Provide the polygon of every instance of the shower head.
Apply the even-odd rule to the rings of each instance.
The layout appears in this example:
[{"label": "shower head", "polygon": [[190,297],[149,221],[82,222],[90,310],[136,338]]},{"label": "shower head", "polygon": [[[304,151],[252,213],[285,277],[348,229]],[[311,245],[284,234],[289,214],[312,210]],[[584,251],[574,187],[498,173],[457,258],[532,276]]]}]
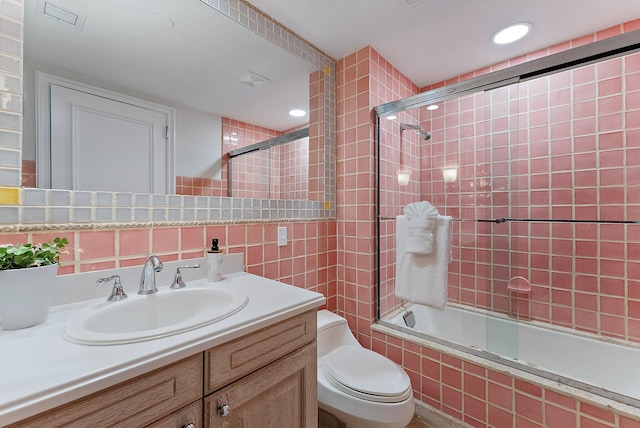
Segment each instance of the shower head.
[{"label": "shower head", "polygon": [[406,124],[400,123],[400,130],[401,132],[406,129],[413,129],[418,131],[418,132],[425,141],[429,140],[431,138],[431,134],[423,129],[420,125],[408,124]]},{"label": "shower head", "polygon": [[429,140],[431,138],[431,134],[428,132],[422,129],[421,129],[418,131],[422,137],[425,141]]}]

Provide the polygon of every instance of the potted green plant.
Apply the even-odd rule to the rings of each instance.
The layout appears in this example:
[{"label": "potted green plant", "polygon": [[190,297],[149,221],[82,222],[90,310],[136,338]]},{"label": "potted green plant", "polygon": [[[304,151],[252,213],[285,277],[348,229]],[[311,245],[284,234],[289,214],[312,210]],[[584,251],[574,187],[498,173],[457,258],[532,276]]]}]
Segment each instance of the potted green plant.
[{"label": "potted green plant", "polygon": [[0,246],[0,323],[5,330],[19,329],[33,326],[46,321],[49,311],[51,291],[56,279],[60,255],[66,252],[65,248],[68,244],[67,238],[58,238],[42,244],[34,244],[30,243]]}]

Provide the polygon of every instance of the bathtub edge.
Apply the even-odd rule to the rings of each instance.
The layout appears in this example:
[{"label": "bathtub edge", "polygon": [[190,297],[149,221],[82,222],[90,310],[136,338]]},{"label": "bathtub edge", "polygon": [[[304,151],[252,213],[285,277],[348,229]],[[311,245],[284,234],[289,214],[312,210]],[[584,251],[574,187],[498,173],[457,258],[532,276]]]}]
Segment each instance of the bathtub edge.
[{"label": "bathtub edge", "polygon": [[473,363],[494,371],[505,374],[511,377],[531,382],[559,393],[570,396],[580,401],[585,401],[589,403],[615,412],[634,419],[640,419],[640,408],[608,397],[581,389],[556,380],[549,379],[533,372],[540,370],[533,367],[527,366],[514,362],[523,368],[512,367],[496,360],[498,357],[485,351],[469,349],[475,351],[480,355],[456,348],[463,348],[463,345],[459,345],[436,338],[429,340],[402,331],[401,327],[385,321],[378,321],[371,325],[371,330],[408,341],[415,344],[454,356],[459,359]]}]

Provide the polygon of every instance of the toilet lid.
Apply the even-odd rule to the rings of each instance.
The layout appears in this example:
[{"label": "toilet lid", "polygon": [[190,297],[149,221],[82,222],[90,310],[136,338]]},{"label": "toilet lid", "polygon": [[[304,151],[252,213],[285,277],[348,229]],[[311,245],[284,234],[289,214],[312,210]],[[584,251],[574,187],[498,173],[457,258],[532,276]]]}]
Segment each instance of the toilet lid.
[{"label": "toilet lid", "polygon": [[371,401],[384,402],[399,402],[411,396],[411,384],[408,376],[400,367],[382,355],[361,347],[350,345],[346,345],[337,348],[321,359],[321,369],[331,383],[337,388],[351,395]]}]

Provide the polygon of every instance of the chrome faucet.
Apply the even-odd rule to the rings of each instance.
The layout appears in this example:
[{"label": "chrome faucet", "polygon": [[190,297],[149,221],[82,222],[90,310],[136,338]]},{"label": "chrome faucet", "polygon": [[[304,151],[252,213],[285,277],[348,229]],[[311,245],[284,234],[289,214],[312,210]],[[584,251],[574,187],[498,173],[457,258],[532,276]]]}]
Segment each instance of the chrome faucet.
[{"label": "chrome faucet", "polygon": [[163,267],[162,263],[158,257],[154,255],[147,254],[147,258],[143,267],[138,294],[145,295],[156,293],[158,291],[155,284],[155,273],[161,271]]}]

